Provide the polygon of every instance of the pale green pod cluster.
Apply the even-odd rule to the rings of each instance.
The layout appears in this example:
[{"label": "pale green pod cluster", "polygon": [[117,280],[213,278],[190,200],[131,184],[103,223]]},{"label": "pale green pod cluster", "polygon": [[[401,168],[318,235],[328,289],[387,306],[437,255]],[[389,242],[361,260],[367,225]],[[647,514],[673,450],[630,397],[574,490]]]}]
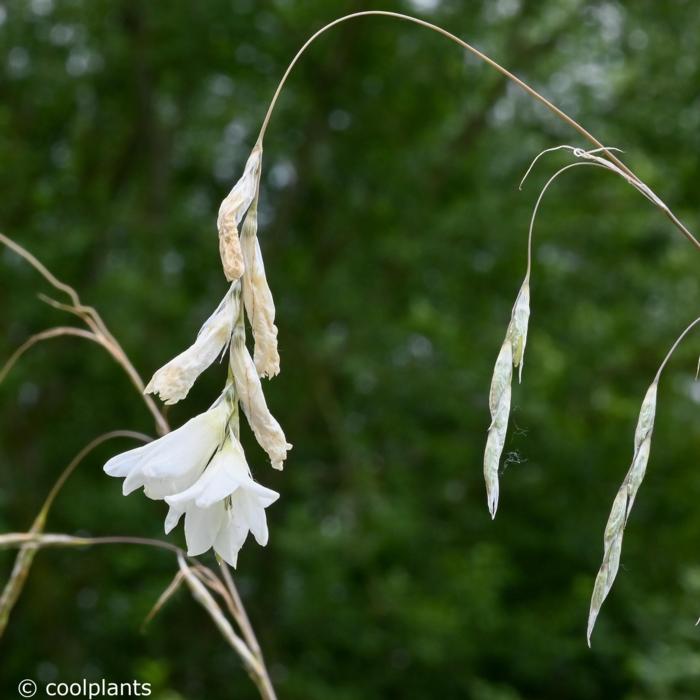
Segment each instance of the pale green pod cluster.
[{"label": "pale green pod cluster", "polygon": [[650,451],[656,408],[658,381],[658,375],[647,390],[642,404],[634,438],[634,453],[631,465],[617,493],[605,528],[603,560],[595,581],[590,607],[587,630],[587,638],[589,646],[593,628],[602,605],[611,589],[618,572],[624,531],[634,501],[645,474]]},{"label": "pale green pod cluster", "polygon": [[526,276],[515,302],[506,334],[494,368],[489,397],[489,405],[491,417],[491,423],[489,427],[484,457],[484,475],[486,486],[488,507],[492,518],[495,518],[499,497],[499,468],[506,437],[510,411],[513,367],[519,368],[519,379],[522,373],[530,312],[529,276]]}]

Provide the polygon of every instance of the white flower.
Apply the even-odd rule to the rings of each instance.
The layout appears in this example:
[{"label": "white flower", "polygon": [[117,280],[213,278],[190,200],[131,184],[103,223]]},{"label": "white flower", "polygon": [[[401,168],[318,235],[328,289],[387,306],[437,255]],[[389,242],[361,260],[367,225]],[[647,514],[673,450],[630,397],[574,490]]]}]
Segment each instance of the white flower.
[{"label": "white flower", "polygon": [[261,546],[266,546],[268,539],[268,532],[265,509],[279,498],[278,493],[260,485],[253,480],[241,446],[237,439],[231,435],[196,482],[180,493],[166,497],[170,510],[166,522],[166,534],[176,525],[183,513],[185,514],[185,532],[189,556],[195,556],[203,553],[212,547],[226,561],[235,568],[239,552],[250,531]]},{"label": "white flower", "polygon": [[262,146],[258,143],[254,148],[245,166],[243,175],[236,183],[230,192],[220,205],[217,221],[217,226],[219,233],[219,246],[222,263],[226,277],[230,282],[240,278],[244,271],[244,265],[238,232],[238,228],[246,212],[257,194],[262,154]]},{"label": "white flower", "polygon": [[230,349],[230,363],[237,395],[244,413],[259,444],[267,453],[274,469],[281,470],[288,451],[293,447],[287,442],[284,433],[278,422],[271,414],[267,406],[259,377],[252,359],[243,339],[234,334]]},{"label": "white flower", "polygon": [[158,394],[165,404],[173,404],[185,398],[199,375],[210,366],[225,349],[230,340],[234,322],[237,316],[240,303],[238,295],[234,293],[234,283],[216,310],[202,326],[193,345],[158,370],[145,388],[145,393]]},{"label": "white flower", "polygon": [[267,281],[260,247],[257,235],[257,200],[255,200],[249,210],[241,231],[241,243],[245,269],[245,273],[242,280],[244,304],[250,322],[255,343],[254,348],[254,363],[259,375],[269,377],[278,375],[280,367],[280,363],[277,345],[277,328],[274,323],[275,309],[273,298]]},{"label": "white flower", "polygon": [[226,426],[230,413],[230,407],[222,400],[218,405],[192,419],[176,430],[144,446],[127,451],[112,458],[104,466],[104,471],[110,476],[125,477],[122,492],[126,495],[143,486],[146,497],[160,499],[187,489],[197,480],[224,438]]}]

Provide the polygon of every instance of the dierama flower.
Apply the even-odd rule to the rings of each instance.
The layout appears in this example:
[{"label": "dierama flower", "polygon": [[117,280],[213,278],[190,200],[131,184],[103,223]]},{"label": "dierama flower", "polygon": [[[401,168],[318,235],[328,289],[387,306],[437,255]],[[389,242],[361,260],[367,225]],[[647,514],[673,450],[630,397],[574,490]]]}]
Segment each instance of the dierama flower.
[{"label": "dierama flower", "polygon": [[279,498],[279,494],[255,482],[252,477],[241,446],[234,435],[229,435],[221,448],[212,459],[210,464],[196,482],[187,489],[165,499],[171,507],[166,522],[166,532],[170,532],[184,513],[185,517],[185,533],[189,555],[195,556],[203,553],[212,547],[229,564],[236,567],[238,554],[250,531],[260,546],[266,546],[268,539],[268,532],[265,509]]},{"label": "dierama flower", "polygon": [[193,345],[158,370],[145,388],[145,392],[157,394],[166,405],[173,404],[185,398],[198,376],[212,364],[226,349],[231,337],[234,321],[238,315],[240,303],[240,296],[232,286],[216,310],[202,326]]},{"label": "dierama flower", "polygon": [[217,405],[192,419],[176,430],[148,444],[128,451],[111,458],[104,466],[104,470],[109,476],[124,477],[123,492],[126,496],[142,486],[146,496],[153,499],[161,499],[189,488],[199,477],[222,442],[231,411],[225,400],[221,400]]},{"label": "dierama flower", "polygon": [[[168,534],[184,515],[188,554],[195,556],[213,548],[222,559],[234,566],[250,531],[261,546],[267,544],[268,532],[265,511],[280,495],[253,480],[237,435],[238,401],[258,442],[267,453],[273,468],[281,470],[290,447],[280,426],[267,407],[261,384],[261,376],[271,377],[279,372],[274,302],[267,282],[257,235],[257,205],[262,149],[257,143],[246,164],[243,175],[221,204],[217,224],[220,235],[220,251],[225,274],[232,284],[224,299],[202,327],[194,343],[155,373],[144,391],[158,395],[168,405],[185,398],[198,376],[229,348],[229,376],[224,392],[212,409],[194,418],[177,430],[147,445],[114,457],[105,464],[106,474],[124,478],[123,491],[125,495],[141,487],[149,498],[166,500],[170,507],[164,523]],[[246,347],[244,309],[250,321],[254,339],[255,362]],[[237,228],[245,216],[240,238]]]}]

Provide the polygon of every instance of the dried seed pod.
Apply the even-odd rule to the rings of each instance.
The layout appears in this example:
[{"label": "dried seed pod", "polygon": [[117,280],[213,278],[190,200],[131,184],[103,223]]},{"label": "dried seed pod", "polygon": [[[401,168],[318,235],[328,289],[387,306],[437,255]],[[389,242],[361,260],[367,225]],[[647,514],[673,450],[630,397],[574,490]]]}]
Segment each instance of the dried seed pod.
[{"label": "dried seed pod", "polygon": [[492,422],[489,428],[484,458],[484,474],[487,492],[487,501],[491,517],[495,518],[498,504],[499,492],[498,470],[501,456],[505,441],[510,410],[513,357],[513,351],[510,339],[506,337],[498,356],[495,366],[489,394],[489,405]]},{"label": "dried seed pod", "polygon": [[512,312],[507,334],[511,340],[513,352],[513,366],[519,369],[519,382],[521,381],[523,365],[524,365],[524,355],[527,339],[528,326],[530,313],[530,300],[529,275],[525,278],[517,297]]},{"label": "dried seed pod", "polygon": [[616,495],[604,534],[604,551],[603,560],[595,581],[590,607],[587,630],[587,638],[589,646],[592,632],[598,615],[602,605],[612,587],[618,571],[624,530],[638,490],[644,478],[649,457],[656,409],[658,379],[658,375],[647,391],[642,404],[634,438],[634,454],[632,463]]},{"label": "dried seed pod", "polygon": [[233,285],[216,310],[202,326],[193,345],[174,358],[155,373],[145,389],[145,393],[157,394],[165,404],[173,404],[185,398],[198,376],[212,364],[225,350],[231,338],[233,324],[239,312],[240,295],[234,293]]},{"label": "dried seed pod", "polygon": [[236,183],[230,192],[220,205],[217,221],[217,226],[219,233],[219,248],[225,275],[230,282],[240,278],[244,271],[244,267],[238,232],[238,228],[246,212],[257,195],[259,183],[262,154],[262,146],[258,143],[254,148],[245,166],[243,175]]},{"label": "dried seed pod", "polygon": [[269,377],[279,374],[279,357],[277,345],[277,328],[274,323],[275,311],[273,297],[267,282],[263,260],[257,236],[257,197],[249,209],[241,231],[241,241],[245,272],[243,279],[243,295],[245,307],[251,326],[254,339],[254,362],[259,375]]},{"label": "dried seed pod", "polygon": [[230,363],[236,390],[243,411],[260,446],[267,452],[273,468],[281,470],[288,451],[293,447],[287,442],[285,436],[278,422],[271,414],[267,406],[258,374],[249,352],[245,345],[243,334],[234,333],[230,351]]}]

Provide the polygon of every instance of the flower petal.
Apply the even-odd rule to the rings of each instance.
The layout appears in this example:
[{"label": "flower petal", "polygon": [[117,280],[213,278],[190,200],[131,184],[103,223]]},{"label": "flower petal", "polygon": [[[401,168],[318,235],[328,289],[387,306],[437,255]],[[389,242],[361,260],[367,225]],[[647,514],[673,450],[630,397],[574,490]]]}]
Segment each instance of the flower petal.
[{"label": "flower petal", "polygon": [[165,534],[169,534],[177,525],[184,512],[172,506],[170,506],[168,513],[165,520],[164,526]]},{"label": "flower petal", "polygon": [[223,502],[220,502],[207,509],[192,508],[188,509],[185,515],[185,533],[189,556],[196,556],[205,552],[211,548],[224,522],[225,515]]}]

